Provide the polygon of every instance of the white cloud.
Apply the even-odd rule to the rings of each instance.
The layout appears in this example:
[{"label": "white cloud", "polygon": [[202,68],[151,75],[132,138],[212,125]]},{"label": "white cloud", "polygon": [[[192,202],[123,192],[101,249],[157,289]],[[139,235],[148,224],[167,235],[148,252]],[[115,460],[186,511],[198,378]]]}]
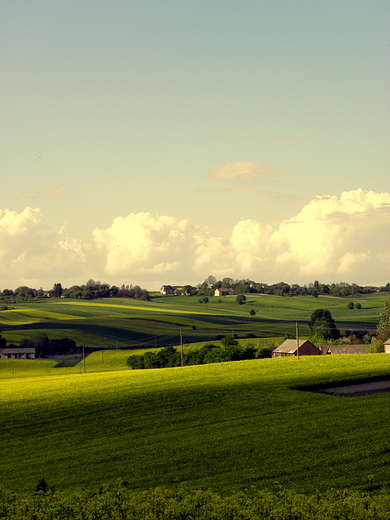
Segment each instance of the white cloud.
[{"label": "white cloud", "polygon": [[390,193],[366,192],[359,189],[342,193],[340,197],[332,196],[319,196],[304,205],[298,214],[272,227],[251,219],[238,222],[232,230],[230,238],[226,239],[213,235],[209,229],[188,221],[165,215],[159,216],[147,212],[135,213],[114,219],[109,227],[93,229],[90,241],[81,243],[77,238],[65,236],[66,226],[54,232],[49,232],[39,208],[27,208],[20,213],[8,210],[0,211],[0,271],[3,275],[0,281],[0,288],[14,288],[20,285],[49,288],[58,281],[67,286],[93,278],[112,283],[136,283],[149,288],[157,288],[160,283],[198,283],[212,273],[217,277],[247,278],[270,283],[278,281],[293,283],[308,283],[316,279],[326,282],[346,281],[362,284],[389,282],[390,236]]},{"label": "white cloud", "polygon": [[128,273],[138,273],[143,275],[179,271],[184,271],[196,248],[196,238],[199,228],[187,220],[181,220],[168,216],[154,216],[146,211],[138,214],[131,213],[125,218],[119,217],[114,220],[112,225],[106,229],[97,228],[93,230],[94,241],[99,251],[104,251],[106,255],[105,270],[108,275],[116,277]]},{"label": "white cloud", "polygon": [[228,163],[219,167],[212,168],[210,176],[219,180],[227,182],[252,182],[260,179],[265,180],[278,176],[283,173],[287,173],[282,170],[277,169],[268,164],[262,164],[251,161],[241,161],[233,163]]},{"label": "white cloud", "polygon": [[[83,271],[85,256],[81,253],[80,246],[75,239],[70,239],[66,246],[66,241],[60,242],[58,233],[47,233],[47,227],[43,223],[40,209],[27,207],[20,213],[8,210],[0,211],[0,271],[2,275],[0,282],[0,287],[13,289],[21,285],[27,285],[38,288],[44,285],[48,288],[53,284],[53,280],[61,281],[61,278],[69,278]],[[52,284],[47,287],[48,282]]]}]

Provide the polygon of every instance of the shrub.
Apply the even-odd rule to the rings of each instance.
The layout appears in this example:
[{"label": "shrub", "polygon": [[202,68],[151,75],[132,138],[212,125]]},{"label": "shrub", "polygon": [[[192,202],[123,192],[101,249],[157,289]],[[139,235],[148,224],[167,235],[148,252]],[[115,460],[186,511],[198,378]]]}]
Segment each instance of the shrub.
[{"label": "shrub", "polygon": [[238,294],[240,295],[237,295],[236,299],[236,303],[238,303],[240,305],[244,304],[246,301],[246,296],[242,294]]}]

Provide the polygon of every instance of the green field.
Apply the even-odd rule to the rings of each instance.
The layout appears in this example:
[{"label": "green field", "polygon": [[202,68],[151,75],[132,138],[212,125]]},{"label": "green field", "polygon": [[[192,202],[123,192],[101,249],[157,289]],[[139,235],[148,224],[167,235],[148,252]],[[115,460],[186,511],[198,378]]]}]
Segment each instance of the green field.
[{"label": "green field", "polygon": [[[226,492],[252,488],[276,490],[281,487],[308,493],[335,488],[371,489],[388,487],[390,483],[389,393],[356,398],[338,397],[294,389],[315,384],[328,384],[346,380],[389,375],[390,359],[385,353],[352,356],[336,356],[255,360],[178,368],[140,371],[124,370],[80,373],[80,367],[59,370],[35,360],[0,360],[0,370],[10,373],[10,363],[30,366],[30,377],[0,379],[1,412],[0,417],[2,462],[0,466],[1,481],[12,489],[31,491],[41,477],[60,490],[95,489],[104,483],[118,479],[126,480],[133,490],[146,490],[157,486],[170,487],[183,483],[193,488]],[[119,358],[127,353],[114,351],[106,353],[106,368],[120,368]],[[100,353],[96,352],[94,364],[98,365]]]},{"label": "green field", "polygon": [[[78,345],[101,348],[117,345],[138,348],[147,348],[179,343],[180,330],[185,343],[211,340],[218,336],[234,333],[242,337],[250,334],[266,338],[295,333],[295,321],[299,322],[301,336],[308,335],[307,323],[314,309],[323,308],[330,310],[339,329],[361,329],[375,332],[379,314],[388,293],[377,293],[354,298],[362,304],[361,310],[347,308],[348,299],[321,296],[316,298],[310,296],[286,297],[267,295],[247,295],[247,304],[238,306],[234,297],[210,298],[208,304],[200,304],[197,297],[156,297],[150,302],[127,299],[107,299],[94,301],[53,299],[32,303],[14,304],[12,309],[0,312],[0,329],[9,343],[28,338],[35,332],[45,332],[50,339],[69,337],[75,340]],[[253,316],[248,315],[251,308],[257,313]]]}]

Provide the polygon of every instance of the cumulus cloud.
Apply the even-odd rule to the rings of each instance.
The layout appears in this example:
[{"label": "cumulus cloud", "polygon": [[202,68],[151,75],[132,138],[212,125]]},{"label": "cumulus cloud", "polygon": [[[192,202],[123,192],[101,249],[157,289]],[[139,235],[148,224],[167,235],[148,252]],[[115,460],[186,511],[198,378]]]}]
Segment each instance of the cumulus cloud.
[{"label": "cumulus cloud", "polygon": [[148,212],[134,213],[114,219],[108,227],[93,229],[90,241],[82,242],[74,237],[66,236],[66,227],[49,233],[39,208],[27,208],[20,213],[8,210],[0,211],[0,252],[1,288],[13,288],[24,284],[36,287],[42,286],[49,288],[58,280],[65,285],[85,282],[88,278],[100,279],[112,283],[137,283],[149,288],[157,288],[160,283],[197,283],[213,273],[216,277],[248,278],[269,283],[284,281],[291,283],[308,283],[316,279],[326,282],[344,281],[365,284],[380,284],[389,282],[390,240],[390,193],[369,192],[359,189],[342,193],[341,196],[317,196],[304,205],[298,214],[273,226],[249,219],[238,222],[226,238],[215,236],[209,228],[200,226],[188,220],[166,215],[154,215]]},{"label": "cumulus cloud", "polygon": [[114,277],[121,276],[125,273],[136,273],[144,278],[156,275],[179,277],[183,279],[190,274],[198,273],[206,266],[211,265],[221,250],[222,244],[220,239],[211,235],[208,230],[186,220],[179,220],[170,216],[154,216],[148,212],[142,212],[137,214],[131,213],[125,218],[120,217],[115,219],[110,227],[106,229],[93,229],[94,242],[99,251],[104,251],[106,256],[105,269],[106,274]]},{"label": "cumulus cloud", "polygon": [[58,232],[48,233],[47,226],[43,224],[42,214],[39,208],[26,207],[21,213],[8,210],[0,210],[0,256],[1,288],[14,288],[20,285],[27,285],[38,288],[46,283],[53,284],[52,280],[58,280],[64,277],[74,276],[78,272],[83,272],[85,256],[81,253],[79,244],[74,240],[68,245],[64,239],[61,244]]},{"label": "cumulus cloud", "polygon": [[369,192],[360,189],[342,193],[340,198],[335,196],[317,197],[304,206],[299,214],[281,223],[269,239],[279,251],[275,259],[278,271],[285,270],[291,274],[295,271],[300,277],[324,276],[328,279],[341,277],[358,280],[370,278],[372,280],[380,273],[383,280],[387,278],[388,269],[382,258],[384,252],[390,251],[390,194]]},{"label": "cumulus cloud", "polygon": [[262,164],[251,161],[240,161],[233,163],[228,163],[219,167],[212,168],[210,176],[216,179],[227,182],[251,182],[259,180],[268,180],[287,172],[282,170],[275,168],[268,164]]}]

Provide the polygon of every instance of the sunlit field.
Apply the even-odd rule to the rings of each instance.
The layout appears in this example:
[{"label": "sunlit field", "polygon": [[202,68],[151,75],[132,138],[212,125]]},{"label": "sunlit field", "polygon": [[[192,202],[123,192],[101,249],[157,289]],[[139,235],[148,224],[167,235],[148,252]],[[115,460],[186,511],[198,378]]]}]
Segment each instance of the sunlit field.
[{"label": "sunlit field", "polygon": [[[32,490],[40,478],[59,489],[90,489],[116,479],[126,480],[132,488],[141,490],[159,486],[174,486],[182,482],[189,486],[222,492],[253,487],[274,490],[280,486],[311,493],[319,489],[344,488],[364,489],[368,486],[384,487],[390,484],[388,469],[390,463],[389,416],[390,393],[356,398],[345,398],[304,391],[304,386],[337,382],[389,374],[390,358],[385,354],[358,355],[256,360],[167,369],[79,373],[67,373],[67,369],[52,369],[49,376],[49,365],[36,365],[36,361],[24,361],[44,372],[39,376],[0,380],[1,411],[0,418],[2,463],[0,467],[1,480],[13,489]],[[106,364],[120,362],[115,357],[124,353],[106,352]]]}]

